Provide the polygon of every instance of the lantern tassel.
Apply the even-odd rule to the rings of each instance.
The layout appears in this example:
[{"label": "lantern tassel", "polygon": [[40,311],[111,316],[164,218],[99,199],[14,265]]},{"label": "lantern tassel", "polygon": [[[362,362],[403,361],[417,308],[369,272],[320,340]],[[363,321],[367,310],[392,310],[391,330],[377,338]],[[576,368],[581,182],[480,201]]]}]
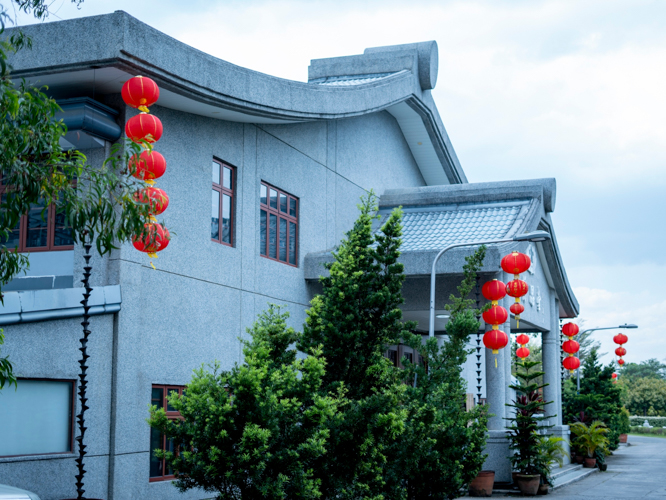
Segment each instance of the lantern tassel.
[{"label": "lantern tassel", "polygon": [[495,368],[498,368],[497,358],[495,356]]},{"label": "lantern tassel", "polygon": [[153,263],[152,260],[152,259],[156,259],[158,258],[158,254],[155,252],[148,252],[147,255],[151,258],[150,265],[153,269],[154,270],[156,270],[156,268]]},{"label": "lantern tassel", "polygon": [[149,108],[144,105],[142,105],[137,108],[138,109],[144,113],[150,113]]},{"label": "lantern tassel", "polygon": [[520,315],[518,315],[516,316],[517,328],[519,328],[519,325]]}]

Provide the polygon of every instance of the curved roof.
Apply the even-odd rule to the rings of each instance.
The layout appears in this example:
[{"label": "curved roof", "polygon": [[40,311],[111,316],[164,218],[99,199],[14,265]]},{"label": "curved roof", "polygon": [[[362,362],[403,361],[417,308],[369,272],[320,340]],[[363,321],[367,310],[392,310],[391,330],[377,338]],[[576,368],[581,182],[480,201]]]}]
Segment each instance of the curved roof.
[{"label": "curved roof", "polygon": [[362,55],[313,60],[310,67],[310,82],[298,82],[275,77],[234,65],[193,48],[143,23],[124,12],[118,11],[111,14],[33,25],[20,28],[33,39],[33,50],[21,50],[11,61],[14,76],[25,78],[30,82],[49,86],[51,94],[58,98],[79,97],[94,86],[98,93],[118,93],[126,79],[137,74],[150,76],[161,86],[159,105],[213,118],[250,123],[286,123],[347,118],[386,110],[396,118],[428,185],[463,183],[467,181],[430,94],[437,77],[437,44],[432,42],[368,49]]}]

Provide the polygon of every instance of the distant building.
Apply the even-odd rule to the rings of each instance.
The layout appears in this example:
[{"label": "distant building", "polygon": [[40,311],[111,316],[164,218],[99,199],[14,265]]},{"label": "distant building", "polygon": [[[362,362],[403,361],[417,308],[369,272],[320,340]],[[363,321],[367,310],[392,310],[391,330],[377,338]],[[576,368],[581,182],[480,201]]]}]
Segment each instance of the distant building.
[{"label": "distant building", "polygon": [[[499,267],[500,258],[514,248],[529,253],[535,263],[525,277],[531,288],[519,330],[543,333],[546,398],[558,402],[547,407],[556,435],[566,435],[569,428],[561,426],[559,319],[577,316],[578,305],[567,280],[549,217],[555,206],[555,179],[468,184],[430,93],[437,80],[438,58],[436,42],[367,49],[360,55],[311,61],[308,84],[272,77],[219,60],[169,37],[122,12],[105,15],[25,27],[35,48],[21,51],[14,61],[14,77],[49,87],[48,93],[60,101],[69,131],[64,145],[81,149],[93,164],[100,164],[122,132],[122,124],[138,111],[124,106],[119,92],[126,79],[139,74],[153,78],[161,88],[160,101],[150,109],[164,123],[164,135],[155,147],[168,159],[167,173],[158,183],[171,197],[165,218],[176,235],[151,270],[146,257],[127,244],[107,257],[93,259],[92,333],[90,342],[86,496],[113,499],[202,498],[202,493],[179,494],[169,481],[171,472],[149,450],[167,445],[145,422],[150,404],[164,405],[167,391],[180,390],[190,380],[193,368],[218,359],[226,370],[242,360],[239,338],[270,302],[288,305],[293,326],[300,328],[326,259],[356,218],[359,197],[371,189],[380,194],[380,214],[400,205],[404,207],[405,319],[419,321],[418,331],[428,333],[429,270],[436,251],[453,242],[511,236],[540,228],[552,234],[551,242],[490,246],[482,279],[505,278]],[[2,351],[10,356],[20,377],[18,390],[4,390],[0,396],[0,482],[35,491],[45,500],[74,496],[74,422],[79,351],[82,249],[73,245],[60,216],[50,212],[47,223],[40,218],[41,207],[25,217],[12,242],[30,255],[31,269],[7,287],[0,318],[7,339]],[[483,349],[466,364],[470,405],[479,395],[492,406],[487,468],[497,471],[497,481],[509,481],[510,470],[503,418],[511,363],[506,349],[498,355],[499,369]],[[446,253],[438,268],[436,312],[442,313],[449,294],[459,281],[467,248]],[[402,346],[394,346],[393,359],[419,355]],[[446,319],[437,319],[436,334],[443,334]],[[504,331],[518,331],[512,317]]]}]

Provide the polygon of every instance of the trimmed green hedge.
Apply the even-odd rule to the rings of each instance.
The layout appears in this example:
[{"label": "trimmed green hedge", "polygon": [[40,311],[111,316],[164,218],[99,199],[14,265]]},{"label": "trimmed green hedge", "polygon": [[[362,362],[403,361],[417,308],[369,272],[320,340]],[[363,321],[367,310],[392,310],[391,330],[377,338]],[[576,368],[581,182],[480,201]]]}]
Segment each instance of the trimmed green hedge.
[{"label": "trimmed green hedge", "polygon": [[657,427],[652,428],[638,427],[632,427],[630,433],[635,434],[639,434],[666,435],[666,429],[661,427],[657,428]]},{"label": "trimmed green hedge", "polygon": [[634,416],[630,416],[630,424],[633,428],[633,426],[642,426],[646,419],[650,425],[654,427],[666,427],[666,417],[654,417]]}]

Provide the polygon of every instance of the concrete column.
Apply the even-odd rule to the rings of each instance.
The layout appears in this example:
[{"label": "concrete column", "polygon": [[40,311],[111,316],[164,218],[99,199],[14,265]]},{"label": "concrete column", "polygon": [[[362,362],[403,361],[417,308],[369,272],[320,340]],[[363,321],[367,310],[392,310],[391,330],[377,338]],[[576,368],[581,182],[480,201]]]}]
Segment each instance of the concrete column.
[{"label": "concrete column", "polygon": [[542,333],[542,360],[544,375],[544,383],[549,385],[544,386],[544,399],[553,403],[545,405],[545,413],[549,420],[549,425],[558,425],[557,419],[561,414],[561,406],[559,405],[558,388],[560,386],[559,353],[559,330],[557,322],[557,303],[552,289],[549,294],[550,298],[551,319],[549,331]]},{"label": "concrete column", "polygon": [[[508,387],[512,384],[511,371],[512,366],[511,343],[511,319],[510,313],[506,323],[499,327],[506,333],[509,338],[509,342],[506,348],[503,350],[505,363],[504,367],[505,379],[505,404],[512,404],[515,399],[515,391]],[[515,302],[514,298],[508,296],[502,301],[501,305],[508,311],[511,305]],[[513,408],[505,406],[505,418],[510,418],[513,414],[515,410]],[[504,425],[506,428],[506,420]]]}]

